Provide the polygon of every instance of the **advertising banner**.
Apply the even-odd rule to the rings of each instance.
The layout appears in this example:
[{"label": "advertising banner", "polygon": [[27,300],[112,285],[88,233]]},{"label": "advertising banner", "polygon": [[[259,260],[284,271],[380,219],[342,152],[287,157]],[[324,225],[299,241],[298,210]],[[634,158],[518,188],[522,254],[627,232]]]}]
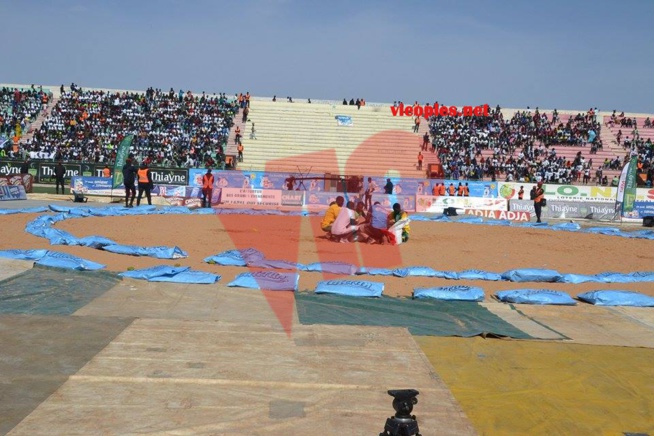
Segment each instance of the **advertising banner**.
[{"label": "advertising banner", "polygon": [[171,168],[159,168],[151,167],[150,171],[153,183],[157,185],[170,185],[185,186],[189,185],[189,174],[187,169]]},{"label": "advertising banner", "polygon": [[337,121],[337,125],[340,126],[346,126],[348,127],[353,125],[352,119],[350,116],[340,115],[336,115],[335,118]]},{"label": "advertising banner", "polygon": [[[407,178],[390,177],[393,186],[393,194],[416,195],[431,195],[433,187],[438,184],[444,184],[447,189],[451,184],[458,189],[459,184],[464,185],[467,183],[470,197],[497,198],[498,194],[497,190],[498,186],[497,182],[466,181]],[[387,182],[388,177],[370,177],[373,188],[373,192],[380,193],[385,193],[384,188]],[[364,189],[368,188],[368,176],[364,176]]]},{"label": "advertising banner", "polygon": [[654,202],[635,201],[634,205],[633,210],[625,213],[622,215],[626,218],[635,219],[642,219],[646,217],[654,217]]},{"label": "advertising banner", "polygon": [[485,218],[501,220],[507,220],[514,221],[527,222],[531,220],[531,213],[522,211],[505,211],[491,210],[469,209],[465,209],[463,214],[468,215],[479,216]]},{"label": "advertising banner", "polygon": [[[57,164],[56,162],[39,162],[37,165],[37,183],[55,184],[55,168]],[[78,176],[82,176],[82,168],[81,164],[76,164],[64,163],[63,165],[65,169],[65,180],[70,180],[74,177]]]},{"label": "advertising banner", "polygon": [[113,171],[112,182],[112,186],[115,188],[123,184],[123,178],[122,169],[126,162],[131,144],[135,135],[127,135],[121,142],[118,148]]},{"label": "advertising banner", "polygon": [[395,195],[377,194],[373,194],[372,198],[372,202],[378,202],[384,207],[388,209],[392,209],[393,204],[398,203],[402,206],[402,210],[409,212],[416,212],[416,199],[415,195]]},{"label": "advertising banner", "polygon": [[459,209],[469,209],[492,210],[504,211],[508,210],[508,201],[504,199],[488,198],[462,197],[444,197],[426,196],[418,195],[416,198],[416,212],[442,213],[445,208],[453,207]]},{"label": "advertising banner", "polygon": [[635,155],[626,167],[628,167],[628,171],[626,175],[626,182],[624,190],[624,200],[622,204],[622,213],[626,214],[633,211],[637,193],[637,163],[638,159]]},{"label": "advertising banner", "polygon": [[[24,161],[14,160],[2,160],[0,163],[0,176],[16,175],[20,174],[20,168]],[[33,176],[37,176],[37,167],[33,160],[30,164],[30,168],[29,173]]]},{"label": "advertising banner", "polygon": [[328,208],[331,202],[335,201],[336,197],[343,194],[333,192],[307,192],[305,198],[305,202],[306,206],[313,208]]},{"label": "advertising banner", "polygon": [[26,193],[31,193],[33,185],[33,176],[30,174],[15,174],[17,175],[4,176],[0,176],[0,186],[15,186],[22,185],[25,189]]},{"label": "advertising banner", "polygon": [[[615,202],[618,191],[616,187],[581,185],[565,185],[545,184],[545,197],[548,202],[553,201],[578,201],[601,202]],[[499,196],[508,200],[517,200],[520,187],[523,186],[524,192],[523,200],[529,200],[529,193],[531,189],[536,184],[530,183],[502,182],[498,182],[499,188]],[[641,201],[654,201],[654,189],[641,188],[636,191],[636,200]]]},{"label": "advertising banner", "polygon": [[22,185],[8,186],[0,186],[0,201],[19,200],[27,200],[25,189]]},{"label": "advertising banner", "polygon": [[[606,221],[614,220],[618,218],[618,212],[615,207],[615,203],[579,201],[573,202],[549,201],[548,199],[547,206],[542,209],[542,217],[546,218],[567,219],[586,219]],[[509,207],[511,211],[535,213],[534,210],[533,201],[529,200],[509,200]]]},{"label": "advertising banner", "polygon": [[262,206],[277,207],[281,206],[281,190],[244,189],[232,188],[223,188],[221,194],[220,203],[226,205],[232,205],[244,207],[257,206]]},{"label": "advertising banner", "polygon": [[[102,195],[107,196],[112,195],[112,183],[112,178],[92,177],[74,176],[71,180],[71,193],[75,192],[87,195]],[[117,187],[113,192],[115,194],[119,196],[123,194],[123,190],[122,187]]]},{"label": "advertising banner", "polygon": [[304,205],[305,193],[304,191],[281,191],[281,206],[296,206],[301,207]]},{"label": "advertising banner", "polygon": [[[212,172],[214,176],[214,183],[216,188],[265,189],[288,190],[288,185],[291,181],[294,190],[317,192],[324,190],[324,181],[315,179],[313,180],[297,180],[298,175],[293,173],[265,172],[261,171],[219,170]],[[206,169],[189,169],[189,186],[202,187],[202,176],[206,173]],[[307,174],[302,177],[312,178],[310,177],[320,178],[324,177],[324,174]]]}]

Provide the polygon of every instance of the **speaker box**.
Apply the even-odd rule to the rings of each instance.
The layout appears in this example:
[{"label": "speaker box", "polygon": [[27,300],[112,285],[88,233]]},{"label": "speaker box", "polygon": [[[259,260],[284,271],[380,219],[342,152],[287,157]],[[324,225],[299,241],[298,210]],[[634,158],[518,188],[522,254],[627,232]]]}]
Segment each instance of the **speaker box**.
[{"label": "speaker box", "polygon": [[449,216],[458,216],[456,209],[457,208],[452,207],[448,207],[444,209],[444,215]]},{"label": "speaker box", "polygon": [[646,227],[654,227],[654,216],[648,216],[643,218],[643,226]]}]

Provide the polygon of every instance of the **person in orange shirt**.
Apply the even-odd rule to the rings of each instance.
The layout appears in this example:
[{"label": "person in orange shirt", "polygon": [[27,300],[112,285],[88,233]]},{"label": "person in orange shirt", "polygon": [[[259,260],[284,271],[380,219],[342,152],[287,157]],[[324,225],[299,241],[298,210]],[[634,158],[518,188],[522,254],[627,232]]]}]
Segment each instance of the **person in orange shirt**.
[{"label": "person in orange shirt", "polygon": [[237,126],[235,130],[235,144],[240,144],[241,142],[241,131],[239,126]]},{"label": "person in orange shirt", "polygon": [[445,196],[446,192],[446,188],[444,183],[441,183],[439,187],[439,196]]},{"label": "person in orange shirt", "polygon": [[451,183],[448,189],[449,196],[455,196],[456,192],[456,190],[453,184],[454,183]]},{"label": "person in orange shirt", "polygon": [[238,160],[239,162],[243,162],[243,148],[244,150],[242,143],[239,143],[238,148],[237,146],[238,156]]},{"label": "person in orange shirt", "polygon": [[457,188],[457,195],[460,196],[464,196],[464,188],[462,184],[460,182]]},{"label": "person in orange shirt", "polygon": [[468,183],[465,183],[464,187],[463,188],[463,196],[468,197],[469,197],[469,188]]},{"label": "person in orange shirt", "polygon": [[421,120],[420,118],[422,118],[418,116],[416,117],[415,118],[415,122],[413,132],[416,133],[420,130],[419,129]]},{"label": "person in orange shirt", "polygon": [[422,165],[424,157],[423,156],[421,152],[419,152],[418,155],[418,170],[422,170]]},{"label": "person in orange shirt", "polygon": [[111,172],[108,166],[109,165],[105,165],[105,166],[102,172],[104,178],[108,178],[111,177]]},{"label": "person in orange shirt", "polygon": [[439,188],[439,184],[435,184],[432,189],[432,195],[435,196],[439,196],[439,192],[440,192]]},{"label": "person in orange shirt", "polygon": [[202,195],[203,193],[202,206],[211,208],[212,194],[214,182],[214,177],[211,172],[211,168],[207,168],[207,172],[203,175],[202,184],[203,182]]}]

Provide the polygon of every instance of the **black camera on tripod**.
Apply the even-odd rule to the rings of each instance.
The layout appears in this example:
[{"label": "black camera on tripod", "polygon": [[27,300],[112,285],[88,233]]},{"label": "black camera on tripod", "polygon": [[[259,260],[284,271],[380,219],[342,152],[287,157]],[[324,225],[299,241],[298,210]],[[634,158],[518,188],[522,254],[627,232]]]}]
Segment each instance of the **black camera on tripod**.
[{"label": "black camera on tripod", "polygon": [[403,389],[401,390],[389,390],[388,394],[393,397],[393,407],[396,412],[395,415],[387,419],[384,430],[379,436],[420,436],[418,424],[415,415],[411,415],[414,405],[418,403],[417,397],[419,391],[412,389]]}]

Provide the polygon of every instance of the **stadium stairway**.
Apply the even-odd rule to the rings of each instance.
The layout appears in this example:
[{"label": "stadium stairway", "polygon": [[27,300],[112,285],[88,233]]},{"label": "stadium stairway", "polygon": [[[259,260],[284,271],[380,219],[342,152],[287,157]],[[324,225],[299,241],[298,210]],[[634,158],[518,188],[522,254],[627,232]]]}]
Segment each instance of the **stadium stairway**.
[{"label": "stadium stairway", "polygon": [[47,117],[60,99],[59,95],[55,93],[49,100],[45,110],[41,111],[35,121],[29,125],[28,131],[20,138],[19,144],[21,145],[31,139],[34,135],[40,128]]},{"label": "stadium stairway", "polygon": [[[346,106],[336,102],[292,103],[252,97],[248,123],[243,127],[244,162],[239,165],[241,170],[262,170],[298,173],[328,173],[383,176],[424,177],[428,159],[435,159],[426,153],[422,171],[417,169],[417,156],[422,143],[422,136],[427,130],[426,121],[422,121],[419,133],[413,133],[413,119],[409,117],[393,117],[388,105],[368,104],[359,110],[354,106]],[[352,117],[352,126],[339,126],[335,117],[340,115]],[[251,121],[256,124],[257,140],[250,140]]]}]

